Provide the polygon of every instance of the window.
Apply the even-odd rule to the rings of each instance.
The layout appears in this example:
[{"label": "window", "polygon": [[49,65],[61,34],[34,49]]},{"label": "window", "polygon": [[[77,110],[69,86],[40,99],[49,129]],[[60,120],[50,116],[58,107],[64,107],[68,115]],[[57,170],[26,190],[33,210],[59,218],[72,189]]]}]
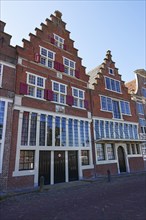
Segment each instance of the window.
[{"label": "window", "polygon": [[110,137],[109,130],[109,121],[105,121],[105,126],[106,138],[109,138]]},{"label": "window", "polygon": [[136,144],[136,150],[137,154],[140,154],[140,148],[139,144]]},{"label": "window", "polygon": [[143,104],[141,103],[137,103],[137,109],[138,113],[144,115],[144,113]]},{"label": "window", "polygon": [[139,121],[141,132],[141,133],[145,133],[146,135],[146,120],[144,118],[140,118]]},{"label": "window", "polygon": [[78,122],[79,124],[78,120],[74,120],[74,141],[75,143],[74,144],[77,148],[79,146],[79,142],[78,137],[79,139],[78,135],[79,137],[78,130]]},{"label": "window", "polygon": [[105,85],[106,89],[119,93],[121,93],[121,88],[120,81],[115,80],[107,77],[105,77]]},{"label": "window", "polygon": [[83,146],[84,148],[85,144],[84,131],[84,121],[81,120],[80,123],[80,142],[81,146]]},{"label": "window", "polygon": [[105,153],[104,144],[98,144],[96,145],[97,149],[97,160],[100,161],[105,160]]},{"label": "window", "polygon": [[54,93],[53,94],[53,101],[56,102],[60,103],[61,104],[66,104],[66,93],[67,95],[66,88],[67,86],[63,84],[53,81],[52,84],[52,89]]},{"label": "window", "polygon": [[33,170],[34,168],[34,154],[35,152],[30,150],[26,151],[27,150],[21,150],[20,153],[19,169],[20,170]]},{"label": "window", "polygon": [[113,117],[117,119],[121,119],[121,115],[120,110],[119,101],[112,100],[113,106]]},{"label": "window", "polygon": [[109,69],[109,74],[114,75],[114,69],[110,68]]},{"label": "window", "polygon": [[0,62],[0,87],[2,87],[2,78],[3,70],[3,66]]},{"label": "window", "polygon": [[120,101],[121,109],[122,114],[129,115],[131,115],[131,112],[129,102],[124,101]]},{"label": "window", "polygon": [[136,145],[132,144],[131,145],[132,154],[133,154],[137,153],[135,151],[135,146]]},{"label": "window", "polygon": [[68,125],[69,139],[69,146],[73,146],[73,119],[69,119],[68,121]]},{"label": "window", "polygon": [[47,146],[52,146],[52,136],[53,132],[52,131],[53,121],[53,117],[49,115],[47,118]]},{"label": "window", "polygon": [[82,165],[89,165],[89,151],[85,150],[82,150],[81,153]]},{"label": "window", "polygon": [[95,135],[96,139],[100,139],[101,137],[99,131],[99,120],[95,120]]},{"label": "window", "polygon": [[66,146],[66,118],[62,118],[62,145],[60,146]]},{"label": "window", "polygon": [[45,66],[49,68],[53,68],[54,67],[55,53],[54,52],[42,47],[40,47],[40,55],[41,55],[40,59],[40,63]]},{"label": "window", "polygon": [[45,146],[45,140],[46,126],[46,116],[43,114],[41,114],[40,117],[40,129],[39,144],[41,146]]},{"label": "window", "polygon": [[75,62],[69,59],[64,57],[63,61],[64,67],[64,72],[69,75],[74,76],[75,76]]},{"label": "window", "polygon": [[60,117],[56,117],[55,120],[55,146],[60,146]]},{"label": "window", "polygon": [[24,112],[23,115],[22,126],[21,141],[21,145],[28,145],[28,136],[29,122],[29,112]]},{"label": "window", "polygon": [[2,139],[3,133],[4,120],[5,106],[5,102],[4,101],[0,101],[0,141]]},{"label": "window", "polygon": [[54,44],[58,47],[63,49],[64,41],[64,39],[59,36],[55,34],[54,35],[54,40],[55,40]]},{"label": "window", "polygon": [[29,96],[41,99],[45,98],[44,97],[45,82],[45,78],[32,74],[28,73],[27,79],[28,89],[28,94]]},{"label": "window", "polygon": [[74,98],[74,102],[73,106],[80,108],[84,108],[84,91],[77,88],[72,88],[72,94]]},{"label": "window", "polygon": [[114,150],[114,145],[112,144],[107,144],[107,150],[108,160],[114,160],[115,159]]},{"label": "window", "polygon": [[130,155],[131,153],[131,148],[130,144],[128,144],[126,145],[127,149],[127,154]]},{"label": "window", "polygon": [[29,141],[30,146],[35,146],[36,144],[36,137],[37,123],[37,114],[35,113],[31,113],[31,117],[30,128],[30,143]]},{"label": "window", "polygon": [[142,94],[146,99],[146,88],[143,87],[142,90]]},{"label": "window", "polygon": [[104,110],[108,111],[112,111],[112,99],[104,96],[101,96],[101,109]]}]

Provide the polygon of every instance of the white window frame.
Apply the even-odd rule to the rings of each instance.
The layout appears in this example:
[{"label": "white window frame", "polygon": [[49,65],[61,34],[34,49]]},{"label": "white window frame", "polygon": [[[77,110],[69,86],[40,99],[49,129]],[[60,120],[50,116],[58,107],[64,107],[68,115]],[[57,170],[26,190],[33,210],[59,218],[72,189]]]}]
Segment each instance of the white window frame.
[{"label": "white window frame", "polygon": [[[120,104],[121,112],[124,116],[125,115],[131,116],[131,112],[130,103],[128,101],[120,100]],[[126,104],[128,104],[129,110],[129,114],[127,113]],[[122,112],[122,108],[121,104],[123,101],[124,111],[125,112]]]},{"label": "white window frame", "polygon": [[[74,105],[73,103],[73,107],[79,108],[82,109],[86,108],[84,106],[85,95],[85,91],[75,87],[72,87],[72,95],[75,101],[76,98],[77,104],[78,105]],[[83,98],[79,97],[79,93],[80,91],[83,92]],[[78,96],[75,96],[74,93],[74,89],[76,89],[78,94]],[[84,102],[83,103],[83,107],[80,106],[80,101]]]},{"label": "white window frame", "polygon": [[[55,55],[56,53],[52,51],[47,49],[47,48],[40,46],[40,64],[49,68],[53,69],[54,67]],[[41,51],[42,51],[42,49],[46,50],[47,54],[47,55],[43,55]],[[53,53],[53,58],[48,57],[48,55],[49,51],[51,53]],[[41,58],[45,60],[45,64],[41,63]],[[48,62],[49,60],[52,64],[52,66],[50,66],[52,67],[48,66]]]},{"label": "white window frame", "polygon": [[[38,99],[44,99],[44,95],[45,83],[46,78],[29,72],[27,72],[27,79],[28,91],[30,87],[34,89],[34,95],[29,95],[29,94],[26,96],[32,97]],[[29,77],[30,75],[35,77],[35,84],[29,82]],[[37,85],[37,79],[40,78],[43,80],[43,86],[41,86]],[[37,92],[38,88],[40,90],[42,90],[42,97],[37,97]]]},{"label": "white window frame", "polygon": [[[144,106],[143,106],[143,103],[140,102],[137,102],[137,110],[139,115],[140,114],[140,115],[144,115]],[[140,105],[140,108],[139,108]],[[141,111],[141,110],[143,110]],[[142,107],[141,106],[142,106]],[[140,110],[140,111],[139,110]],[[142,112],[143,111],[143,112]]]},{"label": "white window frame", "polygon": [[[54,44],[58,47],[62,49],[63,49],[64,43],[64,39],[58,35],[54,34],[54,38],[55,42]],[[57,40],[57,38],[58,38],[58,39]]]},{"label": "white window frame", "polygon": [[[76,62],[72,60],[67,58],[68,57],[63,57],[63,61],[64,67],[65,68],[64,72],[69,75],[74,77],[75,75],[75,70]],[[74,67],[71,67],[71,61],[74,65]],[[68,61],[69,65],[66,64],[65,61]],[[67,72],[65,72],[66,70],[67,68]]]},{"label": "white window frame", "polygon": [[[112,78],[106,76],[104,77],[105,83],[105,88],[106,90],[118,93],[122,94],[120,93],[122,93],[121,88],[121,82],[118,80],[116,80]],[[111,80],[113,80],[115,85],[115,90],[116,88],[116,82],[119,82],[120,90],[121,91],[114,90],[112,89]],[[108,88],[107,87],[106,79],[108,78],[110,81],[110,89]]]},{"label": "white window frame", "polygon": [[[58,101],[54,101],[54,100],[53,98],[53,102],[60,103],[58,104],[66,105],[66,101],[67,89],[67,85],[56,81],[51,80],[52,82],[52,89],[53,93],[58,94]],[[65,86],[65,92],[64,93],[60,91],[60,89],[61,85]],[[59,88],[59,90],[58,91],[54,89],[54,83],[58,84]],[[64,103],[61,102],[61,96],[64,96]]]},{"label": "white window frame", "polygon": [[3,65],[4,64],[0,63],[0,87],[2,87],[2,83],[3,71]]},{"label": "white window frame", "polygon": [[[108,71],[110,75],[114,75],[114,69],[109,67],[108,70]],[[112,69],[112,73],[110,72]]]}]

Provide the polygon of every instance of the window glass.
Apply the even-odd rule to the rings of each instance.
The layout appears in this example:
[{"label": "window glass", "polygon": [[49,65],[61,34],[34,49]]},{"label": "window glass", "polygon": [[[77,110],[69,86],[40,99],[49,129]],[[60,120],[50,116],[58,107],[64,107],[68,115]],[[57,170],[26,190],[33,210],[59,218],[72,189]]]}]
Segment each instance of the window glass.
[{"label": "window glass", "polygon": [[66,146],[66,118],[62,118],[62,146]]},{"label": "window glass", "polygon": [[84,91],[81,90],[77,88],[72,88],[72,92],[74,99],[74,106],[81,108],[84,108]]},{"label": "window glass", "polygon": [[55,120],[55,146],[60,146],[60,117],[56,117]]},{"label": "window glass", "polygon": [[80,123],[80,142],[81,146],[83,146],[84,148],[85,144],[84,131],[84,121],[81,120]]},{"label": "window glass", "polygon": [[74,120],[74,142],[76,147],[79,146],[79,141],[78,138],[79,140],[78,133],[78,122],[79,124],[78,120]]},{"label": "window glass", "polygon": [[69,59],[64,57],[63,64],[64,62],[65,71],[64,72],[72,76],[75,76],[75,62]]},{"label": "window glass", "polygon": [[54,92],[53,93],[53,101],[56,102],[63,104],[67,103],[66,102],[66,85],[56,82],[53,81],[52,83],[53,87],[52,85],[53,89]]},{"label": "window glass", "polygon": [[114,145],[112,144],[107,144],[107,150],[108,160],[114,160],[115,158],[114,149]]},{"label": "window glass", "polygon": [[45,146],[45,140],[46,126],[46,115],[42,114],[40,116],[40,128],[39,143],[40,146]]},{"label": "window glass", "polygon": [[97,153],[97,160],[100,161],[105,160],[105,153],[104,144],[98,144],[96,145]]},{"label": "window glass", "polygon": [[5,106],[5,102],[4,101],[0,101],[0,141],[2,138],[3,130],[4,120]]},{"label": "window glass", "polygon": [[89,165],[89,151],[85,150],[82,150],[81,153],[82,162],[82,166],[85,165]]},{"label": "window glass", "polygon": [[37,123],[37,114],[35,113],[31,113],[31,117],[30,128],[30,144],[29,142],[30,146],[35,146],[36,144],[36,137]]},{"label": "window glass", "polygon": [[52,119],[53,117],[52,116],[48,116],[47,119],[47,146],[52,146],[52,132],[53,134],[52,129],[52,123],[53,125]]},{"label": "window glass", "polygon": [[68,124],[69,138],[69,146],[73,146],[73,120],[71,119],[68,120]]},{"label": "window glass", "polygon": [[28,150],[21,150],[20,153],[19,168],[19,170],[33,170],[34,168],[34,159],[35,151],[30,150],[26,151]]},{"label": "window glass", "polygon": [[45,48],[42,48],[41,46],[40,51],[40,55],[41,55],[40,59],[40,63],[45,66],[49,68],[53,68],[54,66],[55,53],[54,52],[49,50]]},{"label": "window glass", "polygon": [[121,115],[119,106],[119,102],[117,101],[112,100],[114,101],[112,101],[113,105],[113,117],[119,119],[121,119]]}]

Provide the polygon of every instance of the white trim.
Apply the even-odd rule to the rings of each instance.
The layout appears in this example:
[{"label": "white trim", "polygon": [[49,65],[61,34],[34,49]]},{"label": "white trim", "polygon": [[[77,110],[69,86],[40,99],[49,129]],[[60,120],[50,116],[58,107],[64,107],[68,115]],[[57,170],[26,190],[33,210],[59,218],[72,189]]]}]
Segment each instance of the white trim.
[{"label": "white trim", "polygon": [[2,60],[0,60],[0,62],[2,65],[10,67],[16,69],[16,65],[12,64],[8,62],[6,62]]}]

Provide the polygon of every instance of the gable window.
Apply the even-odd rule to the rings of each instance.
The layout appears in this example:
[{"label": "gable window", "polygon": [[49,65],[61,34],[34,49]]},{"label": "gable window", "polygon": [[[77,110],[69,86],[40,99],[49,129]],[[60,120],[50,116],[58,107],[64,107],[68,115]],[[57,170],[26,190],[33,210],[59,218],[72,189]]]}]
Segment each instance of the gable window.
[{"label": "gable window", "polygon": [[74,101],[73,106],[75,106],[80,108],[84,108],[84,91],[77,88],[72,88],[72,94],[74,98]]},{"label": "gable window", "polygon": [[64,57],[63,60],[64,68],[64,72],[69,75],[74,76],[75,76],[75,62],[69,59]]},{"label": "gable window", "polygon": [[105,83],[106,89],[119,93],[121,93],[121,88],[120,81],[115,80],[108,77],[105,77]]},{"label": "gable window", "polygon": [[64,84],[59,83],[54,81],[52,81],[52,89],[54,93],[53,94],[53,101],[56,102],[60,103],[61,104],[66,104],[66,96],[67,92],[66,89],[67,91],[66,87],[68,87]]},{"label": "gable window", "polygon": [[114,75],[114,69],[110,68],[109,69],[109,74]]},{"label": "gable window", "polygon": [[27,78],[28,90],[28,94],[29,96],[41,99],[45,98],[44,97],[45,82],[45,78],[43,77],[38,76],[30,73],[28,73]]},{"label": "gable window", "polygon": [[41,55],[40,59],[40,63],[45,66],[49,68],[53,68],[54,67],[55,53],[54,52],[42,47],[40,47],[40,55]]},{"label": "gable window", "polygon": [[55,40],[54,44],[58,47],[63,49],[64,41],[64,39],[59,36],[55,34],[54,35],[54,40]]},{"label": "gable window", "polygon": [[108,111],[112,111],[112,99],[104,96],[101,96],[101,109],[104,110]]},{"label": "gable window", "polygon": [[137,109],[138,113],[144,115],[144,113],[143,104],[141,103],[137,103]]},{"label": "gable window", "polygon": [[122,114],[129,115],[131,115],[131,112],[129,102],[121,101],[120,100]]},{"label": "gable window", "polygon": [[3,66],[0,62],[0,87],[2,87],[2,76],[3,70]]}]

